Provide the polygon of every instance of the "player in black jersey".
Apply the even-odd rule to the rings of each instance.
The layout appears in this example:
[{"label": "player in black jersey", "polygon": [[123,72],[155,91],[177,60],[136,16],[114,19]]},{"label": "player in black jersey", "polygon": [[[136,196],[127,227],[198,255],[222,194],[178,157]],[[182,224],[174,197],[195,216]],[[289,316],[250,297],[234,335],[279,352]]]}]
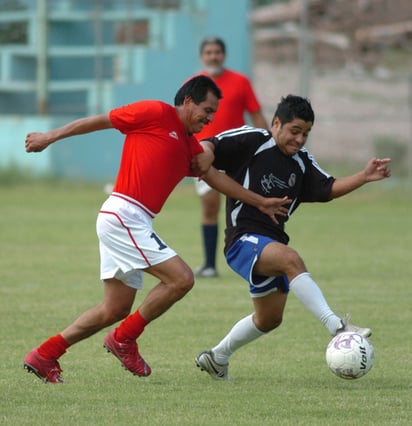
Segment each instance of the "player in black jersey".
[{"label": "player in black jersey", "polygon": [[[245,187],[261,195],[290,199],[288,216],[276,216],[276,223],[257,209],[228,197],[226,207],[225,254],[228,265],[248,282],[255,312],[238,321],[227,335],[212,349],[200,353],[195,360],[197,366],[206,371],[214,378],[223,380],[228,378],[228,359],[237,349],[280,326],[289,289],[316,316],[332,335],[345,331],[354,331],[367,337],[371,335],[371,330],[349,324],[348,317],[340,318],[331,310],[320,289],[311,277],[298,253],[287,245],[289,240],[284,228],[285,223],[301,202],[326,202],[349,193],[367,183],[390,177],[389,158],[382,159],[372,158],[360,172],[344,178],[334,178],[321,169],[313,157],[304,146],[314,122],[314,113],[308,100],[299,96],[289,95],[281,100],[273,117],[271,133],[266,130],[245,126],[224,132],[203,143],[211,147],[215,154],[214,166],[227,174]],[[206,176],[205,180],[213,186],[213,182]]]}]

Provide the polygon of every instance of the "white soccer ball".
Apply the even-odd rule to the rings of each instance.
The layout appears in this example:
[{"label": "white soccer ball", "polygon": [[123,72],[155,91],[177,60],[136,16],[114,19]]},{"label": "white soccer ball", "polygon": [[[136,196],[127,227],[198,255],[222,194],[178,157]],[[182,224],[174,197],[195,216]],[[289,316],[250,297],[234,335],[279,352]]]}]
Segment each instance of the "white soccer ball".
[{"label": "white soccer ball", "polygon": [[326,362],[331,371],[340,378],[349,379],[356,379],[365,375],[372,367],[374,363],[374,348],[368,339],[356,333],[350,332],[344,332],[335,336],[329,343],[326,350]]}]

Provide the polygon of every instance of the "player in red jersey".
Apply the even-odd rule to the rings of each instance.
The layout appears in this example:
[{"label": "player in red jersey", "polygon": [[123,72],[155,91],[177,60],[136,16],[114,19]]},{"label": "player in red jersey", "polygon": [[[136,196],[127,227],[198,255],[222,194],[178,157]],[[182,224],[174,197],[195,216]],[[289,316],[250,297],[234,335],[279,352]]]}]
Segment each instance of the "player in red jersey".
[{"label": "player in red jersey", "polygon": [[[204,68],[201,74],[209,76],[221,90],[223,96],[220,102],[219,109],[212,122],[196,135],[199,140],[214,136],[226,130],[239,127],[245,124],[245,114],[247,112],[254,127],[269,129],[268,125],[262,113],[261,108],[253,89],[250,80],[243,74],[224,67],[224,63],[226,55],[226,45],[220,38],[210,37],[203,40],[200,46],[200,58]],[[195,180],[196,192],[201,198],[201,225],[204,253],[204,263],[196,272],[197,277],[217,277],[216,260],[218,233],[218,217],[220,206],[220,195],[218,191],[214,190],[203,181]]]},{"label": "player in red jersey", "polygon": [[[152,228],[152,220],[161,209],[171,191],[186,176],[203,176],[209,169],[214,158],[212,150],[204,150],[193,134],[198,132],[211,121],[218,107],[221,92],[214,82],[206,76],[198,76],[186,82],[178,91],[175,97],[175,107],[160,101],[142,101],[114,109],[108,113],[76,120],[56,129],[41,133],[28,133],[25,144],[26,152],[40,152],[53,143],[64,138],[110,128],[114,128],[126,135],[117,179],[112,193],[102,206],[97,219],[101,267],[100,275],[104,285],[103,301],[82,314],[71,324],[58,334],[51,337],[26,355],[23,365],[27,370],[34,373],[45,382],[62,383],[61,368],[58,360],[70,346],[121,320],[120,325],[108,333],[104,340],[105,348],[119,359],[124,368],[139,376],[149,376],[152,370],[140,355],[136,341],[147,325],[165,312],[192,288],[194,281],[192,270],[160,237]],[[269,200],[244,189],[229,178],[214,170],[220,175],[218,189],[229,195],[256,206],[269,215],[286,213],[283,199]],[[148,294],[136,311],[130,314],[137,290],[142,288],[143,271],[159,278],[159,283]]]}]

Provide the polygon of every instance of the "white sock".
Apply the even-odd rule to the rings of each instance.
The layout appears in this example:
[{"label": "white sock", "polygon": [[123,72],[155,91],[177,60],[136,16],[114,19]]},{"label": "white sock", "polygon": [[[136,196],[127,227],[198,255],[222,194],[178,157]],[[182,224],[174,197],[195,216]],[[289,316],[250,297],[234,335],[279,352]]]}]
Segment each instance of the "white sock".
[{"label": "white sock", "polygon": [[229,358],[236,350],[267,333],[258,330],[253,321],[253,313],[237,322],[230,331],[212,350],[215,360],[220,364],[227,364]]},{"label": "white sock", "polygon": [[321,290],[311,277],[309,272],[303,272],[292,280],[289,285],[291,290],[304,306],[316,316],[329,331],[331,335],[335,334],[337,329],[341,327],[341,319],[335,315],[333,311],[330,308],[325,299]]}]

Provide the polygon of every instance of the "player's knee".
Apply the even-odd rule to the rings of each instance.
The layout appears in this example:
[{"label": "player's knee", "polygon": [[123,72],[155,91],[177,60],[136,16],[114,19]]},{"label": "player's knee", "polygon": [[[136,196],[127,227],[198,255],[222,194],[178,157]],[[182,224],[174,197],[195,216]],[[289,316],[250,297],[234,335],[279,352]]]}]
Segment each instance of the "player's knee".
[{"label": "player's knee", "polygon": [[284,259],[286,266],[286,271],[285,271],[288,276],[292,275],[296,275],[305,271],[306,269],[305,265],[302,258],[300,256],[295,250],[289,248],[286,253]]},{"label": "player's knee", "polygon": [[108,306],[106,307],[104,316],[106,325],[107,326],[114,324],[114,323],[122,320],[128,316],[130,314],[131,308],[129,305],[124,305],[120,304],[118,305],[114,305]]},{"label": "player's knee", "polygon": [[177,295],[179,299],[183,297],[185,295],[193,288],[194,284],[194,276],[192,271],[191,270],[187,270],[179,276],[179,280],[175,283],[174,287]]},{"label": "player's knee", "polygon": [[272,330],[278,328],[281,324],[283,320],[283,319],[281,316],[280,318],[276,318],[272,323]]},{"label": "player's knee", "polygon": [[275,318],[277,319],[273,319],[269,324],[266,331],[271,331],[277,328],[281,325],[282,321],[282,318]]},{"label": "player's knee", "polygon": [[125,306],[120,306],[114,313],[115,318],[116,316],[116,322],[122,320],[127,317],[130,313],[131,312],[130,307]]},{"label": "player's knee", "polygon": [[204,224],[206,224],[213,225],[218,223],[219,207],[212,206],[208,206],[204,208],[202,212],[202,219]]},{"label": "player's knee", "polygon": [[273,317],[269,318],[260,318],[255,316],[254,321],[255,325],[260,331],[265,332],[269,332],[277,328],[281,325],[283,319],[282,316]]}]

